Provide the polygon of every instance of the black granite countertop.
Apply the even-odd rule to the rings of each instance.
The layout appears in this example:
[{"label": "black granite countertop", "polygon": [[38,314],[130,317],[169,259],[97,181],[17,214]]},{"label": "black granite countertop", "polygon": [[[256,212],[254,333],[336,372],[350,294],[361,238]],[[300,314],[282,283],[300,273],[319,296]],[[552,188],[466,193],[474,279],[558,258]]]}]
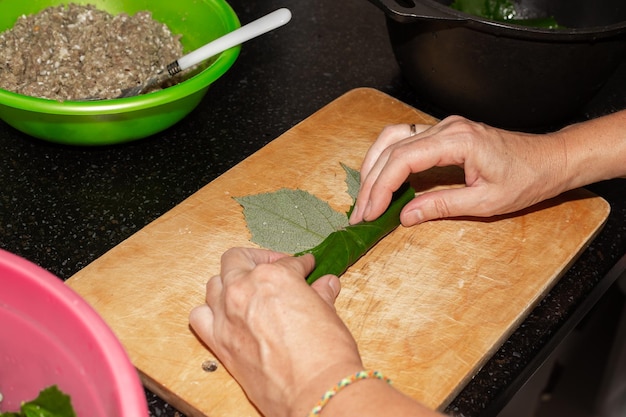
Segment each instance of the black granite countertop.
[{"label": "black granite countertop", "polygon": [[[383,13],[365,0],[317,1],[287,0],[231,0],[243,24],[278,7],[290,7],[294,19],[285,27],[246,44],[233,68],[213,85],[199,107],[179,124],[150,138],[118,146],[91,148],[66,147],[30,138],[0,121],[0,247],[32,261],[62,278],[66,279],[237,163],[347,91],[359,87],[373,87],[438,117],[442,117],[415,96],[400,74],[388,41]],[[467,416],[493,415],[563,336],[599,300],[606,289],[626,268],[626,180],[612,180],[588,187],[609,201],[612,212],[603,230],[549,294],[452,403],[447,410],[451,414]],[[622,67],[580,119],[626,107],[626,68]],[[175,415],[176,410],[148,392],[151,413],[156,416]]]}]

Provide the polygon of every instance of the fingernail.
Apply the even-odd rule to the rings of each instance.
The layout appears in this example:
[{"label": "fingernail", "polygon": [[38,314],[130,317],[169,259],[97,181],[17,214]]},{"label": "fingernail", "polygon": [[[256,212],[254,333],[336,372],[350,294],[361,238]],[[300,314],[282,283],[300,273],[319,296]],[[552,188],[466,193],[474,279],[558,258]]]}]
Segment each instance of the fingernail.
[{"label": "fingernail", "polygon": [[423,222],[424,220],[424,215],[422,211],[423,210],[415,209],[417,210],[412,210],[406,213],[404,217],[405,222],[410,225],[418,224]]},{"label": "fingernail", "polygon": [[358,205],[355,203],[349,218],[349,222],[352,223],[353,219],[355,218],[356,214],[358,211]]},{"label": "fingernail", "polygon": [[337,283],[338,282],[334,279],[329,279],[328,282],[329,287],[332,289],[334,294],[337,294],[339,290]]},{"label": "fingernail", "polygon": [[333,292],[333,294],[334,294],[336,298],[338,294],[339,296],[339,280],[337,279],[332,278],[328,280],[328,285]]},{"label": "fingernail", "polygon": [[365,220],[367,219],[371,211],[371,205],[372,205],[371,201],[368,201],[366,206],[364,210],[362,218]]}]

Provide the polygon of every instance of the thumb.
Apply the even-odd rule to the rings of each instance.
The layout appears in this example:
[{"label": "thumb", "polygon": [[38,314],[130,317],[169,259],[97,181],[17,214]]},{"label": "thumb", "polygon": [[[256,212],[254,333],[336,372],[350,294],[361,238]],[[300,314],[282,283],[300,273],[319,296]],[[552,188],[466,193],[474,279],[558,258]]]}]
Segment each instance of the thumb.
[{"label": "thumb", "polygon": [[333,275],[325,275],[316,280],[311,286],[326,303],[334,310],[334,303],[340,291],[340,282],[337,276]]},{"label": "thumb", "polygon": [[214,331],[214,316],[212,310],[206,303],[202,305],[194,308],[190,313],[189,318],[189,322],[192,328],[199,338],[203,340],[209,347],[215,346]]},{"label": "thumb", "polygon": [[421,194],[405,205],[401,213],[400,218],[402,225],[406,227],[411,226],[431,220],[445,218],[461,216],[483,216],[489,213],[481,213],[481,206],[484,200],[484,191],[476,187],[462,187],[457,188],[434,191]]}]

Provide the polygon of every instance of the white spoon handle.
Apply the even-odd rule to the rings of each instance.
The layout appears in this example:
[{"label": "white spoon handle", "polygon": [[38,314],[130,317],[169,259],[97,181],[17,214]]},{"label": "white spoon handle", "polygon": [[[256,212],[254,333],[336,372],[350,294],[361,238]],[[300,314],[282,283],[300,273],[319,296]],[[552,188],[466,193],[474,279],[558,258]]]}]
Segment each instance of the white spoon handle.
[{"label": "white spoon handle", "polygon": [[291,17],[291,11],[285,8],[281,8],[243,26],[181,57],[177,61],[181,71],[199,63],[228,49],[241,44],[251,39],[284,25],[290,21]]}]

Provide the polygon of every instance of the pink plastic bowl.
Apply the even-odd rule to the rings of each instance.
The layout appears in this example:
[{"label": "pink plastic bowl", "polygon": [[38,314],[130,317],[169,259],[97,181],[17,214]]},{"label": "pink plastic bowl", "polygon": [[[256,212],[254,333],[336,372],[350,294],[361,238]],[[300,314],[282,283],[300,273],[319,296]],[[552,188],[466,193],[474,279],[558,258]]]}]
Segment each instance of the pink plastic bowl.
[{"label": "pink plastic bowl", "polygon": [[0,250],[0,392],[3,397],[0,407],[1,411],[19,411],[21,402],[34,399],[42,389],[55,384],[70,396],[78,417],[109,417],[114,416],[147,417],[148,413],[145,395],[137,373],[122,346],[111,330],[97,313],[76,293],[58,278],[39,267],[13,254]]}]

